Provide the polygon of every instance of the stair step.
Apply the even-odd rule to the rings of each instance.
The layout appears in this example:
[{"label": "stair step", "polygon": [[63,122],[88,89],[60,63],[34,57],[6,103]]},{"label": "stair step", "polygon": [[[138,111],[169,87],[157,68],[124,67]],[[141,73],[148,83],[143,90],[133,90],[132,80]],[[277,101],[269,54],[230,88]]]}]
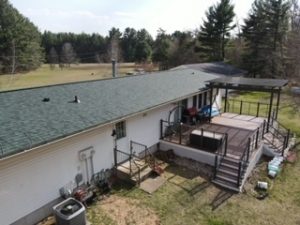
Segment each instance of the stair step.
[{"label": "stair step", "polygon": [[219,169],[217,172],[217,174],[222,176],[223,174],[223,176],[231,178],[236,180],[238,176],[238,172],[234,173],[236,172],[227,171],[229,170]]},{"label": "stair step", "polygon": [[236,192],[240,192],[240,189],[236,186],[238,185],[233,185],[229,183],[218,180],[213,180],[212,183],[217,184],[215,185],[221,186],[221,187],[226,189],[229,190]]},{"label": "stair step", "polygon": [[221,167],[225,167],[236,170],[238,171],[239,167],[240,166],[230,164],[230,163],[225,162],[221,162],[220,167],[223,166]]},{"label": "stair step", "polygon": [[[147,167],[140,171],[140,182],[141,182],[147,178],[151,173],[153,170],[149,167],[147,165]],[[135,175],[130,178],[135,182],[139,181],[138,180],[138,173],[135,173],[137,174],[133,174]]]},{"label": "stair step", "polygon": [[228,157],[225,157],[223,158],[221,163],[224,163],[238,167],[239,165],[239,160]]},{"label": "stair step", "polygon": [[237,182],[237,179],[233,179],[226,176],[221,175],[217,173],[216,178],[216,179],[225,181],[229,183],[235,184],[236,186]]}]

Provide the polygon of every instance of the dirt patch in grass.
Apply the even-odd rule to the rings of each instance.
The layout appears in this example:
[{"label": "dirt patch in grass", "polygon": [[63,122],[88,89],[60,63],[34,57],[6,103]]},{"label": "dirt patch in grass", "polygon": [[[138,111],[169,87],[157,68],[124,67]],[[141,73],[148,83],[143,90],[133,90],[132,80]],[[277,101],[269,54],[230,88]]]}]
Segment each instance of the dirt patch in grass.
[{"label": "dirt patch in grass", "polygon": [[[98,218],[93,217],[89,215],[90,222],[95,225],[103,224],[132,225],[136,224],[137,225],[156,225],[160,224],[159,218],[154,212],[154,211],[140,204],[138,200],[131,199],[124,197],[116,195],[112,195],[106,199],[97,203],[97,205],[91,208],[89,214],[98,214]],[[99,219],[99,211],[102,211],[102,215]],[[102,218],[106,218],[106,222],[104,224]]]}]

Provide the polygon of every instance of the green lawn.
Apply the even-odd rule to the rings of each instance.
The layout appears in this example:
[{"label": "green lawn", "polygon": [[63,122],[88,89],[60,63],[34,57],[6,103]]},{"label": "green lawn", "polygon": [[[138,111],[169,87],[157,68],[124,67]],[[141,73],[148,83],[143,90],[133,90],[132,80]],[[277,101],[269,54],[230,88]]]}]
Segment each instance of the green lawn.
[{"label": "green lawn", "polygon": [[[298,104],[294,100],[288,91],[284,90],[281,95],[280,105],[279,108],[278,121],[288,128],[293,132],[297,134],[298,138],[300,135],[300,128],[299,124],[300,120],[300,108]],[[270,94],[266,93],[254,92],[246,92],[233,95],[233,99],[237,100],[241,100],[247,102],[253,102],[252,107],[250,107],[250,115],[256,115],[257,103],[258,102],[269,104]],[[230,111],[232,112],[239,113],[240,104],[237,102],[233,105],[231,105]],[[268,107],[262,104],[260,108],[261,115],[267,115]],[[249,104],[245,103],[243,105],[243,113],[248,114],[249,110],[248,109]],[[274,97],[273,104],[276,98]]]},{"label": "green lawn", "polygon": [[[10,74],[4,75],[0,75],[0,91],[16,89],[32,87],[63,83],[73,82],[87,80],[93,80],[105,78],[108,78],[112,76],[112,68],[111,64],[83,64],[73,65],[69,68],[65,68],[62,70],[57,67],[51,71],[50,66],[45,64],[38,69],[27,73],[20,73],[12,75]],[[135,69],[135,63],[123,63],[118,65],[117,70],[119,75],[122,76],[128,72],[133,72]]]},{"label": "green lawn", "polygon": [[[131,187],[125,184],[117,186],[113,191],[112,196],[128,199],[136,210],[128,210],[132,213],[138,214],[140,209],[148,209],[148,212],[153,212],[159,219],[159,223],[152,224],[175,225],[248,225],[254,224],[259,225],[267,224],[278,225],[298,225],[300,221],[300,161],[295,164],[290,164],[286,163],[283,170],[275,180],[266,179],[266,162],[260,163],[249,184],[247,184],[245,193],[232,195],[222,191],[211,184],[195,172],[183,167],[172,165],[167,168],[164,175],[168,181],[157,191],[151,195],[146,193],[135,187]],[[104,224],[116,224],[117,216],[111,211],[101,210],[101,200],[99,203],[91,206],[88,211],[88,217],[91,223],[95,225]],[[259,200],[255,198],[253,188],[257,180],[267,180],[270,185],[269,196],[264,200]],[[145,224],[135,219],[135,222],[121,224]],[[226,201],[219,205],[222,198]]]}]

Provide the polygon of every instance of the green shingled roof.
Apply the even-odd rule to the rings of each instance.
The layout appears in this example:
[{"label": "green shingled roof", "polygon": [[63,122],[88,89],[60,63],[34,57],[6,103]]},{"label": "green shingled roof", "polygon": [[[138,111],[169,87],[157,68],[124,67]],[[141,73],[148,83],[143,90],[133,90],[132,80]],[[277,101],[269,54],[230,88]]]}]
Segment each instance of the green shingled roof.
[{"label": "green shingled roof", "polygon": [[[134,113],[140,112],[194,93],[205,87],[205,81],[217,78],[216,76],[199,71],[188,69],[183,70],[170,71],[102,80],[59,85],[4,92],[0,92],[0,157],[8,156],[57,139],[103,124],[116,120]],[[71,103],[76,94],[80,100],[80,104]],[[50,102],[43,102],[43,98],[50,98]]]}]

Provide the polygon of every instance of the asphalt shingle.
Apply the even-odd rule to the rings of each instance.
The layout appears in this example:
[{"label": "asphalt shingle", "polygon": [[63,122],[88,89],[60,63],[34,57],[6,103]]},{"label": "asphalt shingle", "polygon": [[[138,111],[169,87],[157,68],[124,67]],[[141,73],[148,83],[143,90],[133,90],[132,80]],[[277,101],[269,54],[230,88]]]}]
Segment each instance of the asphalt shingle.
[{"label": "asphalt shingle", "polygon": [[[170,71],[102,80],[74,83],[35,88],[4,92],[0,92],[0,157],[8,156],[57,139],[71,135],[98,125],[104,124],[135,113],[172,101],[197,92],[201,89],[205,87],[205,81],[211,80],[218,77],[201,71],[186,69],[184,70]],[[76,94],[81,102],[78,104],[72,102]],[[43,98],[50,98],[50,102],[44,102]]]}]

